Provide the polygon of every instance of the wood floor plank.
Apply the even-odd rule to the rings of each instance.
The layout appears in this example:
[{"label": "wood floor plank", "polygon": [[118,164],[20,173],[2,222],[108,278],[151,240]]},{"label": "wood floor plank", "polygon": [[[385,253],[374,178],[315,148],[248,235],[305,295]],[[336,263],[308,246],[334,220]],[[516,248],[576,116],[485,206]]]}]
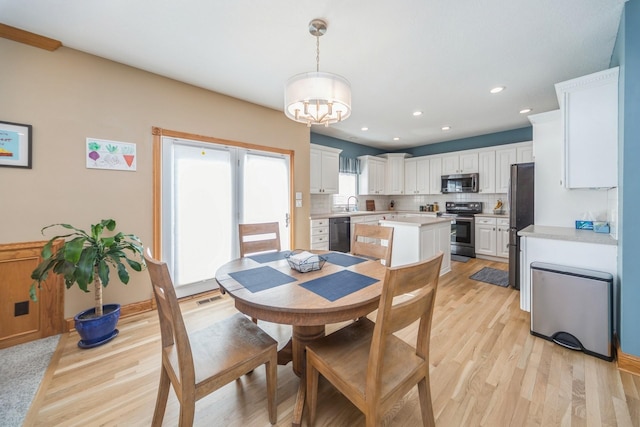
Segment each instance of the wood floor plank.
[{"label": "wood floor plank", "polygon": [[[603,426],[640,427],[640,377],[618,371],[615,364],[564,348],[530,334],[530,315],[519,309],[519,292],[472,280],[468,277],[485,266],[506,270],[506,264],[472,258],[466,263],[452,262],[452,271],[441,278],[434,312],[430,353],[432,398],[437,427],[482,426],[494,427],[509,426],[547,427],[552,426]],[[100,347],[83,351],[77,347],[77,334],[71,333],[64,336],[25,422],[25,426],[149,426],[152,417],[160,371],[160,339],[157,312],[149,312],[121,320],[118,326],[120,333],[116,339]],[[196,403],[195,426],[221,425],[235,427],[269,426],[265,393],[265,372],[259,369]],[[316,426],[364,426],[364,416],[326,381],[321,378]],[[181,302],[181,306],[188,328],[196,330],[236,312],[230,296],[213,293]],[[289,366],[278,366],[278,426],[291,426],[298,380]],[[412,426],[421,424],[416,388],[398,402],[384,419],[384,426]],[[260,326],[282,343],[286,343],[292,327],[259,321]],[[171,391],[164,421],[165,426],[177,425],[179,409],[175,395]],[[415,323],[397,334],[408,341],[417,331]],[[329,325],[328,331],[334,330],[343,324]],[[375,320],[375,312],[368,316]]]}]

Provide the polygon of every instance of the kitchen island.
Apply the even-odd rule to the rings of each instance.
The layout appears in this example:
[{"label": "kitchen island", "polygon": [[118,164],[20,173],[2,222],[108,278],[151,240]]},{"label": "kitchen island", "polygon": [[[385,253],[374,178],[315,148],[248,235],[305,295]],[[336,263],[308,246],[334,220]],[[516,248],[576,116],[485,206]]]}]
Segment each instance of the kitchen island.
[{"label": "kitchen island", "polygon": [[450,239],[451,227],[451,219],[439,217],[409,216],[410,217],[380,220],[379,225],[394,227],[394,232],[391,265],[393,267],[421,261],[432,257],[440,251],[444,253],[440,272],[440,276],[451,271],[451,243]]}]

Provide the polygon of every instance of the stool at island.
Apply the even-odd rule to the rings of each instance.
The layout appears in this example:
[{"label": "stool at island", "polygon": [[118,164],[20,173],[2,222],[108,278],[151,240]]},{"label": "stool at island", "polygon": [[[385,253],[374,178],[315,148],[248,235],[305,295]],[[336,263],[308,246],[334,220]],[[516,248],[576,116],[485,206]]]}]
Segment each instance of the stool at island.
[{"label": "stool at island", "polygon": [[613,298],[613,276],[608,273],[539,262],[532,262],[531,267],[531,334],[547,339],[567,348],[580,351],[608,361],[613,360],[612,336],[613,326],[612,304]]}]

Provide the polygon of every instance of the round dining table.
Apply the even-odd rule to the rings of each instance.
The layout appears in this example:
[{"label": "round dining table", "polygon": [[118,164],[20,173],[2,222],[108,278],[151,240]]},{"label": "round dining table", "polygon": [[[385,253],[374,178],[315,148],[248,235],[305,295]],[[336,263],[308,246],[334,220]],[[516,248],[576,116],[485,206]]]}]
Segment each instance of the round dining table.
[{"label": "round dining table", "polygon": [[[310,251],[327,259],[321,269],[302,273],[292,268],[284,255],[289,252],[285,251],[266,257],[246,257],[233,260],[220,267],[214,276],[221,289],[232,297],[238,310],[254,319],[292,326],[292,336],[288,343],[278,351],[278,363],[283,365],[292,362],[293,371],[301,378],[292,420],[294,426],[300,426],[305,400],[305,350],[308,343],[325,335],[325,325],[352,320],[365,316],[378,308],[382,284],[387,269],[380,262],[327,251]],[[324,296],[306,288],[324,279],[324,286],[332,286],[332,278],[353,278],[357,281],[364,276],[370,284],[338,298],[334,295]],[[290,282],[258,290],[242,284],[239,275],[255,273],[266,280],[274,274],[273,270],[290,277]],[[335,285],[337,292],[350,285],[342,281],[336,281]],[[351,257],[356,263],[348,266]]]}]

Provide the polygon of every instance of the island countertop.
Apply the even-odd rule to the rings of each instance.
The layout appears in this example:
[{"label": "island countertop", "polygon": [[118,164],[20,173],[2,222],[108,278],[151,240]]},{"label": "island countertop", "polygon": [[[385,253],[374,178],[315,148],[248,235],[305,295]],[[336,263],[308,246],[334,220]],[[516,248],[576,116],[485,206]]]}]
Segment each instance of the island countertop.
[{"label": "island countertop", "polygon": [[517,232],[519,236],[556,240],[572,241],[576,242],[609,245],[617,245],[617,241],[609,234],[599,233],[589,230],[579,230],[568,227],[547,226],[535,225],[531,225]]},{"label": "island countertop", "polygon": [[410,217],[391,219],[381,220],[379,221],[381,225],[391,225],[389,226],[399,225],[420,227],[430,225],[442,223],[450,223],[453,218],[445,217],[430,217],[412,216]]}]

